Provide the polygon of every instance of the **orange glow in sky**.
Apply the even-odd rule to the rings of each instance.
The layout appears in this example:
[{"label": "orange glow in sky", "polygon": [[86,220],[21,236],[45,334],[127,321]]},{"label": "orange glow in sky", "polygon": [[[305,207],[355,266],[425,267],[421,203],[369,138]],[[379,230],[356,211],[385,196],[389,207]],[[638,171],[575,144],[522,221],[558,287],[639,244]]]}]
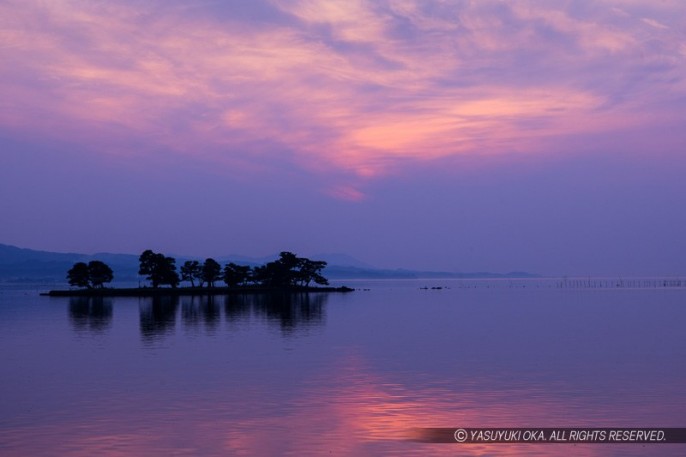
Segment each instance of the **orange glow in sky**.
[{"label": "orange glow in sky", "polygon": [[[194,239],[227,239],[262,257],[288,247],[295,252],[353,251],[381,265],[416,265],[433,270],[438,256],[448,270],[523,270],[614,274],[629,264],[633,272],[682,271],[674,257],[665,260],[663,241],[680,237],[674,231],[684,222],[671,201],[683,192],[686,98],[686,5],[683,1],[604,0],[591,2],[420,0],[272,0],[205,2],[170,0],[95,2],[84,0],[4,0],[0,4],[0,128],[5,191],[19,198],[6,200],[0,212],[13,223],[0,230],[0,241],[50,250],[44,234],[26,232],[26,225],[38,227],[56,210],[51,234],[64,238],[61,249],[79,251],[91,232],[90,251],[101,251],[102,232],[118,243],[114,250],[137,253],[160,235],[159,220],[186,226],[161,240],[157,250],[211,255],[210,241],[200,250]],[[91,180],[92,203],[84,204],[69,187]],[[208,238],[192,220],[218,217],[217,208],[224,209]],[[146,222],[147,234],[120,223],[134,214]],[[559,240],[575,240],[565,257],[576,261],[560,262]],[[272,233],[288,217],[290,233]],[[519,262],[532,256],[550,256],[546,262]],[[613,265],[597,271],[598,255]],[[400,246],[416,246],[417,253],[404,255]],[[640,246],[641,254],[627,253],[627,245]],[[195,217],[178,220],[178,209]],[[71,235],[76,224],[85,232]]]},{"label": "orange glow in sky", "polygon": [[0,5],[3,44],[0,55],[7,69],[0,78],[4,101],[0,125],[107,147],[108,136],[125,134],[145,138],[149,148],[164,147],[182,156],[194,156],[200,148],[210,161],[241,163],[245,144],[262,141],[286,149],[293,163],[310,170],[342,169],[363,178],[387,174],[399,158],[424,161],[446,156],[548,151],[550,138],[601,132],[611,134],[656,120],[636,119],[635,112],[648,109],[666,119],[678,113],[666,102],[685,92],[684,82],[644,83],[661,64],[663,78],[684,71],[683,20],[682,8],[669,1],[635,13],[633,2],[605,1],[581,15],[553,3],[518,2],[507,7],[509,25],[494,2],[441,2],[428,9],[419,1],[358,2],[274,1],[269,8],[281,18],[267,17],[248,22],[232,18],[230,9],[221,18],[199,8],[173,4],[166,8],[123,2],[112,4],[57,0],[51,2],[9,1]]}]

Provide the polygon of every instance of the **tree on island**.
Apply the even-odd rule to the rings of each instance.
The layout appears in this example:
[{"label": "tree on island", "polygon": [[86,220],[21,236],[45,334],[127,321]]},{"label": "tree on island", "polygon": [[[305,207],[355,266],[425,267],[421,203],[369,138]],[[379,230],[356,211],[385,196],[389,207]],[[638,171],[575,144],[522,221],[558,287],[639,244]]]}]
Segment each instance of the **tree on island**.
[{"label": "tree on island", "polygon": [[200,281],[200,287],[202,287],[202,268],[198,260],[189,260],[184,262],[180,269],[182,281],[188,281],[191,283],[191,287],[195,287],[195,281],[196,279]]},{"label": "tree on island", "polygon": [[102,288],[104,283],[110,283],[113,279],[113,272],[111,268],[106,264],[101,261],[95,260],[88,263],[89,278],[92,286],[96,288]]},{"label": "tree on island", "polygon": [[252,270],[250,266],[239,265],[234,263],[229,263],[224,267],[223,274],[223,279],[228,287],[233,287],[244,286],[250,281],[251,277],[251,272]]},{"label": "tree on island", "polygon": [[92,288],[102,288],[105,283],[110,283],[113,279],[113,271],[108,265],[101,261],[93,260],[87,264],[83,262],[77,262],[67,273],[67,278],[70,286]]},{"label": "tree on island", "polygon": [[202,266],[202,270],[201,275],[202,280],[207,283],[209,288],[214,287],[214,283],[222,279],[222,270],[221,265],[212,258],[207,258]]},{"label": "tree on island", "polygon": [[298,266],[299,270],[296,280],[299,282],[299,285],[308,287],[312,281],[320,285],[329,285],[328,281],[325,277],[321,275],[321,271],[327,266],[327,262],[323,261],[315,261],[305,258],[300,258]]},{"label": "tree on island", "polygon": [[70,286],[81,287],[91,287],[90,283],[88,267],[87,263],[81,262],[76,262],[73,266],[67,273],[67,278]]},{"label": "tree on island", "polygon": [[155,253],[151,250],[145,250],[139,258],[140,265],[139,272],[140,275],[145,275],[147,280],[151,281],[152,286],[156,288],[163,284],[169,285],[173,288],[177,287],[180,281],[176,268],[175,259],[171,257],[167,257],[159,253]]},{"label": "tree on island", "polygon": [[290,252],[285,251],[280,253],[279,259],[260,267],[255,267],[253,278],[258,282],[267,287],[281,287],[308,286],[313,281],[318,284],[327,285],[328,281],[320,273],[328,264],[324,261],[315,261],[305,258],[301,258]]},{"label": "tree on island", "polygon": [[[244,287],[251,283],[266,288],[286,288],[309,287],[312,282],[321,285],[328,285],[328,280],[320,273],[328,264],[324,261],[314,261],[287,251],[281,252],[278,259],[261,266],[253,267],[229,263],[223,267],[214,259],[208,257],[202,264],[198,261],[186,261],[181,268],[181,278],[176,270],[176,259],[146,249],[139,257],[140,266],[138,273],[145,276],[154,289],[162,285],[168,285],[175,289],[181,280],[190,282],[192,287],[196,287],[196,280],[201,288],[205,283],[212,289],[217,281],[223,280],[229,288]],[[95,260],[88,263],[78,262],[66,273],[70,286],[90,288],[103,288],[105,284],[113,281],[113,273],[110,267],[101,261]]]},{"label": "tree on island", "polygon": [[288,285],[289,281],[286,269],[283,264],[277,261],[273,261],[261,266],[256,266],[253,271],[253,278],[256,283],[266,287],[283,287]]}]

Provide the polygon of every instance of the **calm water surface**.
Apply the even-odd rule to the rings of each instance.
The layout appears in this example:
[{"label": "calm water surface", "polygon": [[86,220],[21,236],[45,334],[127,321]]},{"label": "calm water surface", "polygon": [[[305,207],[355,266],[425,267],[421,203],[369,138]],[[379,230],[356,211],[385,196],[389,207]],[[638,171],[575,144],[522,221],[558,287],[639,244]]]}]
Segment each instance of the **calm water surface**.
[{"label": "calm water surface", "polygon": [[[491,445],[427,444],[408,441],[408,429],[422,427],[686,427],[686,289],[561,290],[529,283],[526,287],[508,287],[504,282],[479,282],[477,287],[465,288],[458,281],[347,282],[367,289],[348,294],[157,299],[117,298],[99,300],[39,297],[34,289],[0,287],[0,456],[63,456],[388,455],[686,455],[686,444],[642,445]],[[436,285],[450,287],[442,290],[421,290]]]}]

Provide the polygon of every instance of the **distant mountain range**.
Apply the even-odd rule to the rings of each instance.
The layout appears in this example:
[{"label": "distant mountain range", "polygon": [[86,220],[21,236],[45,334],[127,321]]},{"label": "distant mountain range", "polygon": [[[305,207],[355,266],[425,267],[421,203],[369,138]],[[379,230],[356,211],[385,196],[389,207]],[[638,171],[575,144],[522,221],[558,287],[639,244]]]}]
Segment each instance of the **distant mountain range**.
[{"label": "distant mountain range", "polygon": [[[37,282],[41,281],[58,282],[66,281],[66,272],[77,262],[88,262],[96,259],[105,262],[114,270],[115,281],[133,282],[138,280],[139,255],[100,253],[90,255],[75,253],[59,253],[26,249],[0,243],[0,282]],[[311,256],[312,260],[326,260],[328,265],[322,274],[330,279],[401,279],[424,278],[519,278],[538,277],[538,275],[524,272],[512,272],[503,274],[486,272],[464,273],[433,271],[422,271],[402,269],[378,269],[345,254],[330,253]],[[276,259],[278,255],[260,258],[231,255],[215,258],[221,265],[231,262],[253,266],[260,265]],[[190,257],[176,257],[178,267],[186,260],[199,259]]]}]

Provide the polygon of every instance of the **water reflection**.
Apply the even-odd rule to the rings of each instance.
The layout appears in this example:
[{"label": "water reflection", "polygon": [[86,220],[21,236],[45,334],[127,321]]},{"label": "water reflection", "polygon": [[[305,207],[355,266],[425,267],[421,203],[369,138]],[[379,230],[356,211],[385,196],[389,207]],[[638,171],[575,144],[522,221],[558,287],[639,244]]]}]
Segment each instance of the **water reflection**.
[{"label": "water reflection", "polygon": [[224,319],[230,326],[249,322],[253,319],[265,321],[269,324],[277,325],[284,334],[291,334],[301,329],[323,324],[325,320],[325,305],[328,299],[328,294],[292,293],[266,293],[264,294],[252,294],[216,296],[164,297],[156,297],[140,301],[140,329],[144,340],[156,339],[174,333],[179,307],[181,311],[181,321],[187,330],[197,331],[202,328],[209,334],[215,333],[221,324],[222,302],[223,306]]},{"label": "water reflection", "polygon": [[[617,426],[616,418],[636,414],[652,425],[651,418],[668,422],[684,416],[678,405],[653,411],[647,402],[638,407],[624,404],[621,397],[607,398],[598,406],[593,399],[559,394],[558,389],[542,384],[533,384],[525,388],[494,388],[488,378],[473,378],[464,374],[464,379],[447,381],[428,376],[424,379],[399,379],[397,375],[381,372],[368,360],[350,351],[334,358],[284,389],[274,388],[269,379],[252,378],[254,385],[244,383],[205,389],[201,395],[186,389],[149,389],[113,390],[118,407],[104,411],[100,406],[53,424],[34,424],[13,428],[11,436],[0,431],[0,443],[20,443],[26,455],[80,455],[213,456],[239,455],[252,456],[287,455],[310,456],[328,455],[351,456],[380,455],[424,456],[428,455],[499,456],[602,456],[683,455],[683,445],[499,444],[484,445],[429,444],[412,441],[410,432],[416,427],[449,427],[582,426],[589,423],[585,410],[605,409],[603,419],[591,422],[593,426]],[[150,407],[156,397],[163,403],[163,407]],[[279,377],[278,386],[285,381]]]},{"label": "water reflection", "polygon": [[[435,293],[411,288],[346,295],[273,296],[263,295],[146,299],[116,298],[117,322],[95,346],[85,338],[72,338],[70,325],[54,325],[53,316],[63,319],[67,304],[71,323],[80,328],[108,328],[113,306],[104,300],[82,299],[16,303],[14,312],[1,315],[0,362],[6,368],[0,381],[0,454],[10,456],[124,456],[328,455],[351,456],[379,455],[630,456],[686,456],[685,445],[480,445],[430,444],[411,441],[409,432],[416,427],[644,427],[683,426],[686,422],[683,398],[686,353],[684,293],[680,291],[541,291],[445,290]],[[308,333],[308,339],[271,337],[270,333]],[[174,337],[174,345],[159,344],[150,352],[150,340]],[[202,332],[190,337],[178,327]],[[143,342],[135,340],[139,321]]]},{"label": "water reflection", "polygon": [[101,297],[71,297],[69,301],[69,315],[71,323],[76,331],[89,331],[98,333],[103,332],[111,326],[113,313],[112,308],[112,302],[111,298]]},{"label": "water reflection", "polygon": [[177,311],[179,306],[179,297],[164,296],[166,297],[153,297],[147,300],[141,301],[139,306],[140,316],[140,328],[141,334],[144,340],[152,340],[164,335],[173,333],[175,328]]},{"label": "water reflection", "polygon": [[324,324],[324,308],[329,295],[325,294],[291,293],[274,293],[272,294],[235,295],[226,296],[224,304],[225,316],[228,322],[235,323],[241,320],[249,319],[251,315],[265,319],[269,322],[279,325],[282,331],[287,334],[292,333],[300,327]]},{"label": "water reflection", "polygon": [[202,322],[209,333],[213,333],[220,322],[220,307],[218,303],[219,299],[215,296],[191,296],[191,297],[181,297],[181,316],[185,327],[191,329],[197,329]]}]

